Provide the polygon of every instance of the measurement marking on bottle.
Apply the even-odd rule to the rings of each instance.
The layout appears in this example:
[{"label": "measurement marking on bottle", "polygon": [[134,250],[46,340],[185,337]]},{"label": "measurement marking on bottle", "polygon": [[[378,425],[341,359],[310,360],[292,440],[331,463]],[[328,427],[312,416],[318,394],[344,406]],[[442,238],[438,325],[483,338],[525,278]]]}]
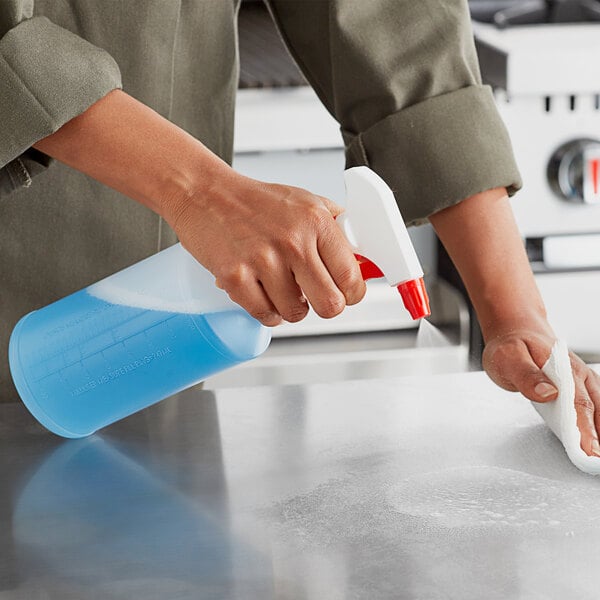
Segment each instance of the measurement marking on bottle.
[{"label": "measurement marking on bottle", "polygon": [[45,338],[51,338],[72,328],[80,325],[90,319],[97,318],[98,315],[109,309],[113,309],[113,305],[106,303],[101,306],[95,308],[48,331],[44,335]]},{"label": "measurement marking on bottle", "polygon": [[71,393],[71,396],[78,396],[91,390],[101,385],[103,385],[130,373],[157,360],[165,357],[173,353],[172,349],[167,346],[124,364],[107,372],[79,387],[74,389]]}]

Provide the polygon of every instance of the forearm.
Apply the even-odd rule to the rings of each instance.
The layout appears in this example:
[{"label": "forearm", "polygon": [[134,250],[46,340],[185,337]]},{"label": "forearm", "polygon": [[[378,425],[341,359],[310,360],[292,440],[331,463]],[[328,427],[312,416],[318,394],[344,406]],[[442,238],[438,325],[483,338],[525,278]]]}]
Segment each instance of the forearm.
[{"label": "forearm", "polygon": [[225,289],[233,300],[266,325],[275,326],[282,320],[298,321],[306,315],[309,303],[321,317],[334,317],[348,304],[357,303],[364,295],[365,287],[351,249],[333,218],[341,210],[327,199],[298,188],[261,182],[238,174],[197,140],[147,107],[121,91],[114,91],[35,146],[39,150],[140,202],[164,217],[174,230],[184,247],[215,276],[217,285]]},{"label": "forearm", "polygon": [[517,328],[536,328],[549,332],[544,305],[536,285],[512,212],[509,201],[503,188],[496,188],[473,196],[430,217],[431,222],[457,268],[476,310],[485,340],[505,334]]},{"label": "forearm", "polygon": [[206,186],[207,190],[217,182],[233,175],[233,170],[196,139],[146,106],[120,90],[115,90],[90,107],[87,111],[67,123],[55,133],[35,144],[35,148],[113,188],[148,207],[169,220],[174,218],[182,199]]}]

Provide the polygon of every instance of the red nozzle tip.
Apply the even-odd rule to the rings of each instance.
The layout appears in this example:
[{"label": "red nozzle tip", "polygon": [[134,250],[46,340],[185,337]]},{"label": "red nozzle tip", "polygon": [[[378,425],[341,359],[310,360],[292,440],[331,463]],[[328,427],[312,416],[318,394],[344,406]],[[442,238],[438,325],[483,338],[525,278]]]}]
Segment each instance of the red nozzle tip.
[{"label": "red nozzle tip", "polygon": [[411,315],[414,321],[415,320],[429,316],[431,313],[428,297],[423,278],[413,280],[409,280],[397,286],[397,288],[402,297],[405,306]]}]

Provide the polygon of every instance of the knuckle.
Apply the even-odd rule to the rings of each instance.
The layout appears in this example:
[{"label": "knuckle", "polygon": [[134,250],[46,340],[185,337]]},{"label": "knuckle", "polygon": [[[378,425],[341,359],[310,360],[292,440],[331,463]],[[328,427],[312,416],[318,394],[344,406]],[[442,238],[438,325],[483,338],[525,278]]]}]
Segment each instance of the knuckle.
[{"label": "knuckle", "polygon": [[350,288],[357,283],[358,277],[357,269],[353,266],[347,266],[341,269],[335,274],[334,278],[339,285],[345,288]]},{"label": "knuckle", "polygon": [[261,272],[270,272],[274,270],[278,263],[278,259],[276,251],[271,247],[266,246],[255,252],[253,260],[254,266]]},{"label": "knuckle", "polygon": [[307,218],[311,224],[319,230],[330,226],[333,222],[333,217],[331,214],[321,202],[315,201],[309,205],[306,212]]},{"label": "knuckle", "polygon": [[273,311],[268,307],[253,307],[248,310],[252,317],[259,321],[263,324],[267,326],[274,326],[278,325],[281,321],[281,316]]},{"label": "knuckle", "polygon": [[522,379],[530,383],[534,386],[540,383],[546,383],[547,380],[540,371],[540,369],[533,365],[529,366],[530,365],[526,366],[521,373]]},{"label": "knuckle", "polygon": [[284,253],[294,262],[304,262],[306,258],[306,246],[304,242],[305,236],[302,235],[302,232],[289,232],[282,244]]},{"label": "knuckle", "polygon": [[494,354],[497,360],[511,358],[515,356],[516,346],[517,346],[513,340],[508,340],[500,338],[486,345]]},{"label": "knuckle", "polygon": [[525,379],[539,374],[528,371],[523,372],[523,370],[514,368],[516,355],[514,349],[508,348],[505,346],[498,346],[493,349],[493,362],[500,370],[507,372],[512,372],[514,378]]},{"label": "knuckle", "polygon": [[571,365],[573,373],[577,378],[586,378],[587,374],[587,366],[579,357],[575,357],[571,359]]},{"label": "knuckle", "polygon": [[317,302],[315,306],[315,310],[320,317],[324,318],[332,318],[338,315],[342,312],[346,305],[344,297],[340,294],[331,294]]},{"label": "knuckle", "polygon": [[248,268],[243,263],[239,263],[231,266],[218,275],[217,279],[219,287],[227,291],[239,288],[244,284],[248,276]]},{"label": "knuckle", "polygon": [[366,287],[364,282],[357,267],[353,266],[344,269],[334,278],[346,298],[347,304],[354,304],[362,300],[366,292]]},{"label": "knuckle", "polygon": [[595,410],[594,404],[590,398],[584,395],[577,395],[574,402],[577,412],[589,413],[593,414]]},{"label": "knuckle", "polygon": [[308,308],[307,304],[298,303],[298,304],[288,307],[282,312],[282,316],[285,321],[292,323],[299,322],[306,316],[308,312]]},{"label": "knuckle", "polygon": [[306,198],[306,204],[304,208],[305,212],[308,217],[320,220],[323,216],[328,214],[328,211],[319,197],[311,194],[310,196]]}]

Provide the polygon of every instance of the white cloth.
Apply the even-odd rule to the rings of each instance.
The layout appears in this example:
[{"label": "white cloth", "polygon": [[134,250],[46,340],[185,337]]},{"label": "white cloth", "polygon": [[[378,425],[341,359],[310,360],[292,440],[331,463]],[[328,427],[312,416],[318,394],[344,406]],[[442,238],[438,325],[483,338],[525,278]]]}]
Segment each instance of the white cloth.
[{"label": "white cloth", "polygon": [[580,432],[577,426],[577,416],[574,403],[575,397],[575,386],[569,356],[568,347],[564,341],[558,340],[554,346],[548,360],[542,369],[543,371],[558,389],[558,396],[556,400],[544,403],[532,402],[535,408],[562,443],[571,462],[582,471],[591,474],[600,474],[600,458],[586,455],[580,446]]}]

